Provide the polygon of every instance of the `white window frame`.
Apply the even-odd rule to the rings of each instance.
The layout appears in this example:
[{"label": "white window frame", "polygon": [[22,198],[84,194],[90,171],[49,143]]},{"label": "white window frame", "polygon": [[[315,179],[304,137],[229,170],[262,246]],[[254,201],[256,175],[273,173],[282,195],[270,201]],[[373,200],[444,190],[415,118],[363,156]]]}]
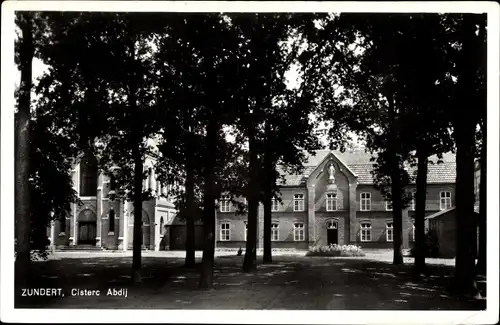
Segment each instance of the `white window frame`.
[{"label": "white window frame", "polygon": [[330,212],[331,211],[337,211],[338,208],[337,203],[337,193],[327,193],[326,204],[326,211]]},{"label": "white window frame", "polygon": [[331,220],[327,222],[327,229],[338,229],[338,222],[333,220]]},{"label": "white window frame", "polygon": [[393,242],[394,238],[394,227],[393,222],[387,222],[386,225],[386,241],[389,242]]},{"label": "white window frame", "polygon": [[390,201],[386,200],[385,203],[386,203],[385,205],[386,211],[392,211],[393,209],[392,205],[392,201]]},{"label": "white window frame", "polygon": [[372,227],[371,223],[367,222],[361,222],[360,225],[360,238],[361,242],[371,242],[372,240]]},{"label": "white window frame", "polygon": [[277,223],[272,223],[271,226],[271,241],[279,241],[279,224]]},{"label": "white window frame", "polygon": [[412,226],[412,241],[415,242],[415,221],[413,221]]},{"label": "white window frame", "polygon": [[[224,222],[220,224],[220,241],[230,241],[231,237],[230,227],[230,223],[228,222]],[[227,236],[224,235],[228,234],[227,235]]]},{"label": "white window frame", "polygon": [[417,210],[416,209],[416,191],[412,191],[411,194],[412,192],[412,198],[410,208],[413,211]]},{"label": "white window frame", "polygon": [[302,222],[295,222],[293,228],[294,226],[294,241],[305,241],[305,224]]},{"label": "white window frame", "polygon": [[[451,196],[451,192],[449,191],[441,191],[440,194],[440,210],[446,210],[451,208],[452,206]],[[450,195],[447,195],[448,194]],[[447,206],[449,207],[446,207]]]},{"label": "white window frame", "polygon": [[[371,211],[371,193],[369,192],[361,192],[360,195],[360,211]],[[363,208],[363,203],[365,203],[365,208]]]},{"label": "white window frame", "polygon": [[245,243],[247,241],[248,231],[248,223],[246,222],[244,224],[245,226],[244,235],[244,239]]},{"label": "white window frame", "polygon": [[273,198],[272,200],[271,211],[274,212],[278,212],[279,210],[279,201],[277,199]]},{"label": "white window frame", "polygon": [[294,202],[293,211],[298,212],[304,211],[305,210],[305,206],[304,201],[305,201],[304,196],[304,194],[294,194]]},{"label": "white window frame", "polygon": [[231,212],[231,203],[228,196],[225,196],[221,198],[220,203],[220,207],[219,205],[220,212],[224,213],[227,212]]}]

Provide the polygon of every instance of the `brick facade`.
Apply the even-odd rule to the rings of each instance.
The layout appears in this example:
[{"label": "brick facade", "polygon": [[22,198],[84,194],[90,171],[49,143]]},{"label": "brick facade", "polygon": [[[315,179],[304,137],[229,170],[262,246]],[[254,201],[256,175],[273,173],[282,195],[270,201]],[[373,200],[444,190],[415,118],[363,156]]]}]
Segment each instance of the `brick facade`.
[{"label": "brick facade", "polygon": [[[332,242],[340,244],[355,244],[365,248],[391,248],[393,244],[387,237],[388,224],[392,223],[392,211],[388,211],[383,196],[374,186],[370,172],[372,164],[366,154],[322,151],[314,158],[310,158],[302,175],[286,175],[287,182],[280,187],[281,201],[277,211],[272,211],[272,223],[277,224],[278,238],[272,241],[272,247],[305,249],[314,245],[326,245]],[[82,204],[72,204],[70,213],[67,217],[65,230],[61,229],[61,223],[55,222],[53,228],[48,230],[48,235],[56,246],[78,245],[82,235],[91,236],[96,246],[112,250],[125,250],[133,248],[133,203],[109,199],[110,181],[105,175],[98,175],[95,196],[81,197]],[[143,248],[152,250],[169,249],[181,249],[185,240],[184,221],[176,217],[176,212],[173,202],[158,196],[149,201],[143,202],[142,207],[143,234],[142,239]],[[216,247],[244,248],[246,244],[245,235],[247,215],[236,215],[236,208],[231,205],[229,212],[223,212],[219,209],[216,214]],[[427,187],[426,216],[441,210],[440,192],[451,192],[451,206],[455,206],[454,189],[454,161],[437,167],[430,166],[429,183]],[[410,205],[403,213],[403,247],[408,249],[413,241],[413,223],[415,212]],[[259,205],[257,232],[257,248],[263,248],[263,206]],[[80,165],[76,164],[72,173],[75,190],[80,191],[81,171]],[[154,173],[144,184],[153,188],[153,193],[165,192],[165,188],[154,182]],[[369,241],[361,241],[361,223],[369,223],[371,236]],[[361,211],[361,193],[370,193],[370,210]],[[331,211],[327,211],[327,194],[336,194],[336,203]],[[229,224],[229,240],[222,239],[221,234],[221,224]],[[197,243],[202,242],[202,223],[196,222]],[[114,211],[114,229],[110,229],[110,214],[112,206]],[[155,158],[149,157],[145,163],[145,169],[151,168]],[[413,183],[406,189],[412,191],[415,187]],[[295,195],[299,195],[301,201],[296,203]],[[442,180],[436,174],[446,175]],[[86,221],[80,218],[91,218]]]}]

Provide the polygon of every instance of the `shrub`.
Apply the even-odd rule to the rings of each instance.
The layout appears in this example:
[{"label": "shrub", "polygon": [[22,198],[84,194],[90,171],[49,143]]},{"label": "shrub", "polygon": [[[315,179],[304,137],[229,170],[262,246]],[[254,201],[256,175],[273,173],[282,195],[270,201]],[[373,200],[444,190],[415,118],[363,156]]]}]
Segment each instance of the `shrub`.
[{"label": "shrub", "polygon": [[[425,235],[425,247],[424,249],[425,253],[425,257],[438,257],[439,255],[439,244],[437,236],[434,232],[430,231],[427,231]],[[413,246],[410,251],[410,256],[414,257],[415,255],[416,249],[415,244],[414,242]]]},{"label": "shrub", "polygon": [[330,244],[332,245],[320,246],[314,246],[310,248],[306,255],[307,256],[340,256],[344,257],[361,256],[365,256],[364,252],[362,251],[361,247],[353,245],[344,245]]}]

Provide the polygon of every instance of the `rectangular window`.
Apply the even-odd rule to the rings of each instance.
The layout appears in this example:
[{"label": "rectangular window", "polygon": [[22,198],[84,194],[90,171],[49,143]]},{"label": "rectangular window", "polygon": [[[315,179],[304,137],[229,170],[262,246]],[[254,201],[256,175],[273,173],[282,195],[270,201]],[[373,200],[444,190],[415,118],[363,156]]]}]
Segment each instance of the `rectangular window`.
[{"label": "rectangular window", "polygon": [[394,223],[390,222],[386,224],[386,241],[391,242],[393,241],[393,224]]},{"label": "rectangular window", "polygon": [[230,207],[231,201],[230,203],[229,197],[225,196],[221,198],[220,205],[220,212],[230,212]]},{"label": "rectangular window", "polygon": [[328,193],[327,195],[326,206],[326,210],[329,211],[336,211],[337,209],[337,194],[335,193]]},{"label": "rectangular window", "polygon": [[275,223],[274,222],[271,226],[271,240],[274,241],[278,241],[279,239],[279,224]]},{"label": "rectangular window", "polygon": [[451,208],[451,192],[447,191],[443,191],[441,192],[440,193],[440,210],[446,210]]},{"label": "rectangular window", "polygon": [[360,210],[363,211],[370,211],[371,209],[371,193],[365,192],[364,192],[360,194]]},{"label": "rectangular window", "polygon": [[304,241],[305,239],[305,231],[304,224],[302,223],[295,223],[294,226],[294,241]]},{"label": "rectangular window", "polygon": [[412,231],[412,241],[415,241],[415,222],[413,222]]},{"label": "rectangular window", "polygon": [[387,211],[391,211],[393,210],[392,201],[387,201],[385,202],[386,204],[386,209]]},{"label": "rectangular window", "polygon": [[248,225],[246,221],[245,223],[245,229],[244,236],[244,240],[247,241],[248,229]]},{"label": "rectangular window", "polygon": [[294,211],[304,211],[304,194],[295,194],[294,197]]},{"label": "rectangular window", "polygon": [[272,203],[271,210],[273,212],[278,212],[279,210],[279,201],[276,199],[272,199]]},{"label": "rectangular window", "polygon": [[371,241],[371,232],[372,228],[370,223],[362,223],[361,226],[361,240],[362,242],[366,242]]},{"label": "rectangular window", "polygon": [[221,224],[220,233],[220,240],[223,241],[229,241],[230,239],[230,224],[228,223],[223,223]]}]

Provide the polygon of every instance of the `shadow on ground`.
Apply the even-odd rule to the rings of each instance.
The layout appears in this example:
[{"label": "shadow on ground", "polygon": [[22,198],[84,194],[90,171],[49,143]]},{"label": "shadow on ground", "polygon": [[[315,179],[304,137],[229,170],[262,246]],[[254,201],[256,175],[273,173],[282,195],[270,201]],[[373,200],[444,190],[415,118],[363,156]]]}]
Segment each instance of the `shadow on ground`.
[{"label": "shadow on ground", "polygon": [[[81,308],[143,308],[166,309],[280,309],[333,310],[370,310],[374,309],[397,310],[485,310],[486,300],[466,301],[457,299],[446,292],[453,275],[454,267],[429,265],[427,274],[418,281],[414,280],[411,265],[395,266],[386,262],[370,261],[358,258],[342,259],[319,257],[275,256],[273,264],[259,264],[256,272],[248,273],[241,272],[243,257],[226,256],[216,258],[214,273],[214,288],[209,290],[198,290],[199,270],[183,268],[183,258],[143,257],[143,283],[132,286],[130,279],[132,261],[130,257],[108,257],[81,259],[63,259],[36,263],[32,279],[36,287],[63,288],[66,297],[47,297],[32,299],[17,296],[16,307]],[[72,288],[81,289],[100,289],[102,294],[98,297],[71,297]],[[113,289],[128,288],[128,297],[105,296],[109,288]],[[480,278],[479,283],[485,295],[485,280]]]}]

